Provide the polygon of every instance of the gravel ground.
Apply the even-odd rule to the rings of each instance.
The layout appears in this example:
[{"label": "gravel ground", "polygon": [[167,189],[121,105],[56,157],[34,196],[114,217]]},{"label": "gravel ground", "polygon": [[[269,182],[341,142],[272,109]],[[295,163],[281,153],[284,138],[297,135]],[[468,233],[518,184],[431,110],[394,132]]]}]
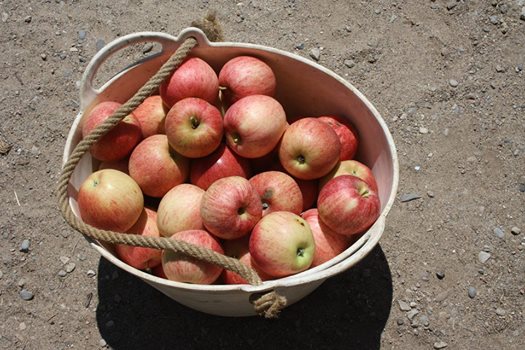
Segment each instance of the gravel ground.
[{"label": "gravel ground", "polygon": [[[471,0],[337,1],[180,1],[138,0],[90,1],[70,0],[24,1],[0,0],[1,83],[0,102],[0,199],[3,207],[0,222],[0,349],[90,349],[108,347],[116,349],[294,348],[337,349],[523,349],[525,345],[525,233],[525,0]],[[198,313],[175,303],[152,288],[101,259],[81,235],[70,229],[60,216],[54,194],[66,136],[79,107],[78,82],[88,62],[101,46],[119,36],[138,31],[160,31],[175,35],[195,19],[202,18],[210,9],[216,10],[228,41],[251,42],[279,48],[315,60],[349,80],[375,104],[391,129],[399,152],[401,176],[398,196],[379,246],[355,268],[326,282],[311,295],[287,309],[274,322],[258,318],[227,319]],[[125,51],[104,67],[97,80],[101,82],[150,49],[142,47]]]}]

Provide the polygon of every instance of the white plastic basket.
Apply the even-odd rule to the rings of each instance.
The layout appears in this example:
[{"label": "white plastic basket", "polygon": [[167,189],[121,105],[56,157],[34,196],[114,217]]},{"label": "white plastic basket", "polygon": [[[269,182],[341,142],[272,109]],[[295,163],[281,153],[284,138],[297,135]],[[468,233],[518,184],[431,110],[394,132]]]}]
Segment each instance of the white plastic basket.
[{"label": "white plastic basket", "polygon": [[[83,76],[80,88],[80,109],[70,130],[65,147],[63,160],[64,164],[81,138],[81,119],[97,103],[108,100],[126,102],[151,77],[186,38],[193,37],[198,41],[198,46],[191,53],[206,60],[217,72],[226,61],[238,55],[248,55],[261,58],[272,67],[277,79],[276,97],[284,106],[288,114],[293,116],[331,114],[346,116],[357,129],[360,136],[360,143],[357,158],[371,168],[377,180],[381,205],[381,215],[374,225],[356,242],[340,255],[326,263],[293,276],[265,282],[261,286],[239,285],[196,285],[169,281],[136,269],[118,259],[110,247],[101,242],[90,240],[91,246],[113,264],[136,276],[176,301],[193,309],[212,314],[226,316],[243,316],[256,315],[249,300],[251,295],[274,290],[287,298],[288,306],[305,297],[330,277],[347,270],[361,260],[376,246],[384,231],[386,217],[393,203],[397,190],[399,172],[395,145],[386,124],[372,104],[353,86],[335,73],[303,57],[273,48],[253,44],[225,42],[215,43],[209,42],[203,32],[196,28],[187,28],[176,37],[162,33],[150,32],[134,33],[117,39],[100,50],[89,63]],[[160,52],[135,63],[116,75],[99,89],[93,88],[93,80],[99,68],[112,54],[129,46],[145,42],[157,42],[163,47]],[[68,191],[71,207],[75,215],[79,216],[76,200],[78,188],[84,179],[95,170],[97,163],[88,153],[81,160],[72,176]]]}]

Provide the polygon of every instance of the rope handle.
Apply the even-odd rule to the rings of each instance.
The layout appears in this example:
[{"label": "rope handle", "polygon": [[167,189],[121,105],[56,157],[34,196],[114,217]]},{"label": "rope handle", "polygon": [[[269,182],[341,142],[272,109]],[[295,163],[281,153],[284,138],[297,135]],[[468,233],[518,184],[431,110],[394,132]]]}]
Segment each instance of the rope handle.
[{"label": "rope handle", "polygon": [[[91,146],[140,105],[144,100],[155,92],[163,81],[179,66],[197,44],[197,39],[190,37],[185,40],[168,60],[159,70],[132,98],[122,105],[107,119],[77,144],[68,160],[63,167],[58,186],[58,200],[62,215],[71,227],[85,235],[96,240],[105,241],[110,243],[160,249],[170,249],[199,260],[212,263],[239,274],[252,285],[261,285],[262,281],[255,271],[234,258],[227,257],[212,250],[174,239],[166,238],[147,237],[134,234],[121,233],[98,229],[85,223],[76,216],[72,211],[68,201],[67,188],[71,177],[78,163],[84,154],[89,150]],[[251,301],[257,313],[267,318],[275,318],[286,304],[286,298],[273,291],[271,291]]]}]

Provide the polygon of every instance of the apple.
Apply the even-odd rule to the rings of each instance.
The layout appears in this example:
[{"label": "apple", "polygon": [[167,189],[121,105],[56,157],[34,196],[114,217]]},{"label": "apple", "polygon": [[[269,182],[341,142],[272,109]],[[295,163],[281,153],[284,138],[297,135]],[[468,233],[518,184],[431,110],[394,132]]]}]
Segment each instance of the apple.
[{"label": "apple", "polygon": [[[162,269],[168,279],[170,280],[195,284],[211,284],[219,277],[222,272],[223,268],[217,265],[192,258],[180,253],[175,252],[171,250],[164,250],[162,254]],[[186,230],[174,234],[170,239],[179,240],[202,247],[210,249],[221,254],[225,253],[218,241],[211,235],[207,232],[203,230]]]},{"label": "apple", "polygon": [[262,208],[260,199],[255,189],[247,179],[237,176],[230,176],[215,181],[206,191],[202,199],[201,208],[201,215],[202,221],[206,229],[216,236],[223,239],[234,239],[239,238],[249,233],[262,216]]},{"label": "apple", "polygon": [[184,182],[188,176],[189,170],[189,160],[176,152],[169,146],[167,136],[162,134],[157,134],[144,139],[133,151],[130,157],[128,166],[130,175],[139,185],[142,190],[146,195],[154,197],[162,197],[172,188]]},{"label": "apple", "polygon": [[250,237],[249,246],[249,250],[253,260],[264,272],[273,277],[282,277],[294,274],[308,269],[313,261],[315,246],[313,235],[308,223],[298,215],[284,211],[277,211],[264,216],[253,229]]},{"label": "apple", "polygon": [[305,180],[310,180],[322,177],[331,171],[339,160],[341,145],[338,137],[334,130],[329,126],[316,118],[303,118],[295,122],[288,127],[282,138],[279,149],[279,158],[282,165],[292,176]]},{"label": "apple", "polygon": [[248,160],[239,156],[230,150],[225,144],[221,144],[213,153],[206,157],[196,159],[192,159],[190,173],[190,182],[205,190],[214,182],[220,178],[232,176],[240,176],[247,179],[251,174],[250,165]]},{"label": "apple", "polygon": [[226,112],[224,116],[224,127],[227,144],[234,152],[243,157],[250,158],[256,158],[261,157],[271,152],[278,143],[288,125],[284,109],[278,101],[271,97],[263,95],[250,95],[239,100],[231,106]]},{"label": "apple", "polygon": [[219,73],[219,83],[223,99],[226,105],[230,105],[242,98],[251,95],[261,95],[274,96],[276,87],[276,80],[275,75],[270,67],[264,62],[257,58],[249,56],[238,56],[228,61],[221,69]]},{"label": "apple", "polygon": [[301,213],[303,206],[303,200],[301,191],[298,185],[292,177],[280,171],[266,171],[258,174],[252,177],[249,181],[257,192],[262,203],[263,216],[276,211],[288,211],[297,214]]},{"label": "apple", "polygon": [[203,99],[212,104],[217,103],[219,88],[218,78],[212,67],[202,59],[196,57],[192,57],[184,61],[180,66],[160,87],[160,94],[165,104],[170,108],[177,102],[188,97],[197,97]]},{"label": "apple", "polygon": [[340,161],[346,160],[353,159],[357,151],[359,142],[358,141],[357,132],[350,122],[343,118],[336,116],[322,116],[317,119],[328,124],[336,133],[339,138],[341,144]]},{"label": "apple", "polygon": [[[161,250],[157,249],[117,244],[115,247],[115,253],[122,261],[135,268],[142,270],[155,267],[161,263]],[[157,214],[155,211],[145,207],[138,220],[127,232],[129,233],[146,236],[156,237],[160,237],[159,231],[156,224],[157,218]]]},{"label": "apple", "polygon": [[114,161],[107,161],[101,162],[98,168],[98,170],[108,169],[112,169],[120,171],[125,173],[129,175],[128,166],[129,158],[125,158]]},{"label": "apple", "polygon": [[317,204],[320,220],[336,233],[348,236],[361,233],[370,227],[380,215],[380,202],[377,194],[366,182],[355,176],[349,175],[342,175],[329,180],[320,191]]},{"label": "apple", "polygon": [[[254,262],[249,252],[249,236],[245,236],[238,239],[224,241],[222,246],[224,250],[224,255],[238,259],[242,263],[256,271],[256,272],[263,281],[272,278],[269,276],[260,269]],[[242,277],[236,273],[226,269],[224,269],[222,275],[224,284],[248,284],[248,282]]]},{"label": "apple", "polygon": [[157,212],[157,223],[161,236],[169,237],[178,232],[188,230],[204,229],[200,214],[201,201],[205,191],[197,186],[190,184],[180,184],[168,191],[160,201]]},{"label": "apple", "polygon": [[319,184],[319,190],[331,179],[341,175],[352,175],[357,177],[366,182],[371,188],[374,192],[378,193],[378,188],[376,180],[370,168],[364,164],[358,161],[354,160],[346,160],[338,163],[330,173],[320,179]]},{"label": "apple", "polygon": [[146,98],[133,112],[133,114],[139,122],[141,128],[143,139],[156,134],[164,134],[164,124],[166,115],[168,111],[162,100],[161,96],[156,95]]},{"label": "apple", "polygon": [[302,194],[303,202],[303,206],[302,211],[312,208],[315,204],[318,194],[318,180],[303,180],[294,178],[299,187]]},{"label": "apple", "polygon": [[350,245],[350,239],[346,236],[340,235],[334,232],[330,229],[322,222],[319,220],[318,211],[315,207],[306,211],[301,214],[302,218],[306,220],[312,231],[315,243],[315,251],[313,261],[311,267],[318,266],[340,254]]},{"label": "apple", "polygon": [[89,175],[81,185],[78,192],[77,201],[81,219],[86,223],[99,229],[125,232],[133,226],[139,218],[143,210],[144,204],[144,198],[139,186],[131,177],[124,173],[113,169],[103,169],[95,172]]},{"label": "apple", "polygon": [[198,158],[206,156],[215,151],[221,142],[223,134],[223,124],[221,112],[214,106],[202,99],[190,97],[181,100],[174,104],[166,116],[165,129],[169,143],[177,152],[186,157],[193,158]]},{"label": "apple", "polygon": [[[130,114],[125,117],[122,120],[90,147],[90,152],[93,157],[102,161],[115,161],[127,157],[142,138],[142,133],[140,128],[140,124],[133,114]],[[122,104],[116,102],[106,101],[96,105],[87,116],[82,125],[82,138],[87,137],[97,126],[101,124],[113,114]]]}]

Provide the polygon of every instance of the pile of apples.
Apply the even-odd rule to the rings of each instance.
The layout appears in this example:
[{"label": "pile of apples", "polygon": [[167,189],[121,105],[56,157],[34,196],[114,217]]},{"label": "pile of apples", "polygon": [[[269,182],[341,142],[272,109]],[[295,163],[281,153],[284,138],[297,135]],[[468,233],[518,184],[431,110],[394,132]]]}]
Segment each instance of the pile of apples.
[{"label": "pile of apples", "polygon": [[[91,155],[100,161],[100,167],[85,180],[79,189],[77,201],[82,221],[101,229],[159,237],[168,237],[198,245],[235,258],[255,269],[264,281],[295,274],[328,261],[342,252],[376,221],[381,211],[376,180],[367,166],[353,159],[359,144],[357,132],[345,118],[338,116],[289,116],[275,96],[277,81],[271,67],[257,57],[240,56],[227,61],[217,74],[209,64],[197,57],[188,58],[159,88],[159,95],[149,97],[135,110],[90,148]],[[116,244],[115,252],[121,260],[134,267],[174,281],[199,284],[241,284],[246,282],[242,277],[212,264],[195,260],[174,252]],[[121,103],[106,101],[98,104],[83,118],[82,131],[83,138],[116,111]]]}]

